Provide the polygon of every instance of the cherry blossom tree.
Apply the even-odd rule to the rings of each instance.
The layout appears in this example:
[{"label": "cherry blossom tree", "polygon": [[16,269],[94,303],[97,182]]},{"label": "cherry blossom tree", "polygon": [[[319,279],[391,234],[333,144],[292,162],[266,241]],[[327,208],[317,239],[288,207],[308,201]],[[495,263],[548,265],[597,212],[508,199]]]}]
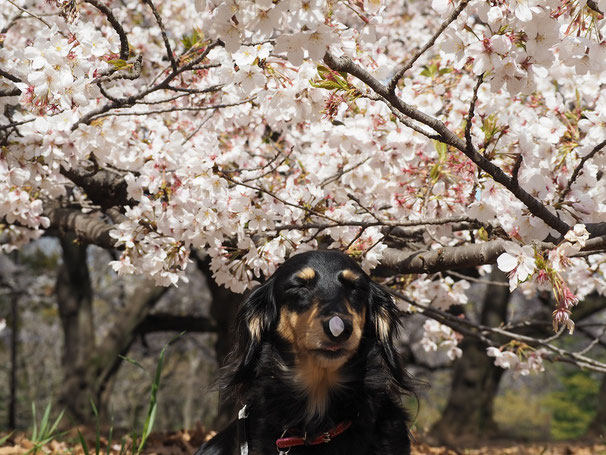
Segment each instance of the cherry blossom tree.
[{"label": "cherry blossom tree", "polygon": [[[605,0],[447,0],[392,2],[376,0],[232,0],[228,1],[142,0],[8,0],[0,3],[0,216],[3,251],[10,251],[46,233],[74,233],[81,241],[120,251],[112,266],[120,274],[143,274],[163,286],[178,285],[191,261],[190,252],[206,256],[216,283],[241,294],[268,276],[289,256],[309,249],[338,248],[356,258],[364,269],[383,277],[404,309],[422,313],[433,321],[425,324],[424,345],[458,356],[457,332],[481,339],[496,364],[523,372],[541,371],[544,359],[559,359],[606,374],[606,365],[590,356],[593,348],[603,342],[604,327],[584,331],[591,344],[579,351],[564,350],[555,339],[573,332],[575,307],[589,295],[606,293],[606,153],[606,94]],[[508,273],[510,287],[528,295],[551,293],[554,337],[540,338],[522,334],[513,327],[492,327],[448,313],[449,306],[466,304],[469,273],[462,275],[456,269],[476,270],[480,281],[494,266]]]}]

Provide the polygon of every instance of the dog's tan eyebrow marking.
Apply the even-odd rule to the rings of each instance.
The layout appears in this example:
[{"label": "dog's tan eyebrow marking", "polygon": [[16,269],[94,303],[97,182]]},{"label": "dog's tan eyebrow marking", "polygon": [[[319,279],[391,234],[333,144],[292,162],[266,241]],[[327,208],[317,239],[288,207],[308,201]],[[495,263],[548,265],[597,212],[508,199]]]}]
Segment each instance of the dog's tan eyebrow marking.
[{"label": "dog's tan eyebrow marking", "polygon": [[315,276],[316,273],[314,269],[310,267],[305,267],[296,274],[296,277],[302,280],[307,281],[312,280]]},{"label": "dog's tan eyebrow marking", "polygon": [[359,274],[350,269],[344,269],[341,273],[342,278],[348,281],[354,282],[358,280],[360,278]]}]

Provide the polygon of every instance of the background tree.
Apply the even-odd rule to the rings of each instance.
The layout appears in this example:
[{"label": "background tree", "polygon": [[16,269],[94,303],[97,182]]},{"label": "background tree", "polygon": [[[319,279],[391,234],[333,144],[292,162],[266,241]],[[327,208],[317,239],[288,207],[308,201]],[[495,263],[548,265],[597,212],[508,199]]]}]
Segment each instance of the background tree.
[{"label": "background tree", "polygon": [[[284,0],[278,2],[228,1],[62,1],[42,3],[26,0],[0,4],[0,62],[0,212],[3,250],[11,251],[46,233],[71,234],[80,242],[119,252],[111,267],[121,275],[140,274],[162,287],[185,281],[193,252],[203,258],[215,284],[240,294],[268,276],[289,256],[311,248],[339,248],[358,260],[365,270],[381,275],[405,308],[438,322],[423,325],[426,339],[455,353],[458,334],[479,340],[497,365],[525,373],[542,371],[544,360],[564,361],[597,373],[606,373],[606,364],[595,355],[604,335],[600,327],[582,333],[590,342],[584,347],[562,341],[573,329],[577,305],[589,295],[606,292],[606,187],[604,180],[606,133],[604,82],[604,2],[549,1],[505,2],[478,0],[414,2]],[[551,293],[553,336],[531,334],[446,312],[453,305],[465,305],[468,278],[447,276],[457,268],[477,268],[481,278],[494,266],[508,274],[510,290],[518,288],[528,296]],[[110,356],[100,363],[104,372],[122,351],[140,321],[126,316],[114,327],[129,326],[100,343]],[[89,305],[85,281],[72,306],[84,315]],[[142,318],[146,310],[132,307],[131,317]],[[75,259],[84,253],[69,245]]]}]

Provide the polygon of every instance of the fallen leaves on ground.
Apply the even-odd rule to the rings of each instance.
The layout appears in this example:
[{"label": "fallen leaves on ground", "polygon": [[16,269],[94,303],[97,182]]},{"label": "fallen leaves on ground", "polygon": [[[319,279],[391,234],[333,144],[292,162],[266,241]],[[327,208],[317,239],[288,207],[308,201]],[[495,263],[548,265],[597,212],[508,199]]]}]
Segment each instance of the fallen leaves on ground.
[{"label": "fallen leaves on ground", "polygon": [[[606,455],[606,444],[552,443],[517,444],[513,443],[486,444],[476,448],[453,448],[433,446],[420,442],[413,446],[412,455]],[[197,425],[195,429],[153,433],[149,438],[143,453],[149,455],[192,455],[200,445],[214,434],[205,430],[201,425]],[[60,440],[56,439],[38,447],[38,454],[51,455],[85,455],[77,435],[77,430],[73,429],[65,434]],[[0,455],[19,455],[32,454],[37,445],[21,433],[16,433],[0,449]],[[122,437],[124,437],[125,447],[129,447],[133,443],[126,434],[119,438],[115,436],[109,451],[109,455],[120,455]],[[79,428],[86,438],[90,454],[95,454],[95,434],[91,429]],[[106,438],[100,437],[101,446],[100,455],[108,455]],[[122,451],[122,455],[132,455],[132,450]]]},{"label": "fallen leaves on ground", "polygon": [[606,445],[600,444],[555,443],[513,444],[500,444],[496,445],[492,444],[476,448],[467,448],[455,449],[451,448],[430,446],[426,444],[417,444],[413,446],[412,455],[606,455]]}]

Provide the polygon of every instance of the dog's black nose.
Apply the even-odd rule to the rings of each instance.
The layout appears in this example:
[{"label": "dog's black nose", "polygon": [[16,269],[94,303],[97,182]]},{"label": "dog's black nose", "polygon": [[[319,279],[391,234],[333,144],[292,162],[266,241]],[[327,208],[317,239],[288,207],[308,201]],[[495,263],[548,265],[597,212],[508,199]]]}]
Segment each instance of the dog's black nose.
[{"label": "dog's black nose", "polygon": [[322,325],[325,333],[331,341],[336,342],[343,342],[347,340],[351,335],[353,330],[353,325],[351,319],[339,315],[335,315],[323,321]]}]

